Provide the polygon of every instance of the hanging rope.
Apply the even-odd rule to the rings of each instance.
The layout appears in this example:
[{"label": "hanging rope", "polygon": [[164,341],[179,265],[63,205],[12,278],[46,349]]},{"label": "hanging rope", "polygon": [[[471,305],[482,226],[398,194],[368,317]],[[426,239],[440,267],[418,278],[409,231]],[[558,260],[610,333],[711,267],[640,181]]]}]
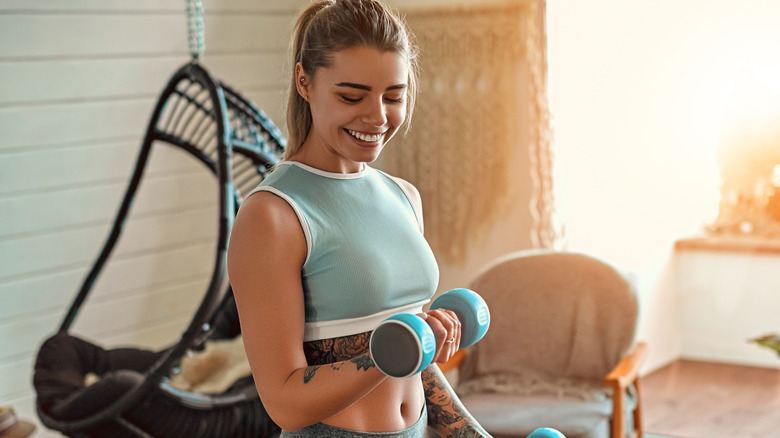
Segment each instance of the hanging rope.
[{"label": "hanging rope", "polygon": [[189,50],[193,60],[197,60],[205,49],[205,44],[203,20],[203,8],[201,0],[186,0],[188,25],[189,45]]}]

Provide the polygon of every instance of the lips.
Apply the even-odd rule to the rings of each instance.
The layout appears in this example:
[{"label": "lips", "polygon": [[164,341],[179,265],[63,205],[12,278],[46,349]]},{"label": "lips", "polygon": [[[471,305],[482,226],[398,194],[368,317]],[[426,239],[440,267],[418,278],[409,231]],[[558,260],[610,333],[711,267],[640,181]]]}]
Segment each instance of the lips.
[{"label": "lips", "polygon": [[360,132],[348,129],[345,129],[345,131],[354,137],[360,140],[367,142],[376,142],[382,139],[386,132],[378,133],[373,134]]}]

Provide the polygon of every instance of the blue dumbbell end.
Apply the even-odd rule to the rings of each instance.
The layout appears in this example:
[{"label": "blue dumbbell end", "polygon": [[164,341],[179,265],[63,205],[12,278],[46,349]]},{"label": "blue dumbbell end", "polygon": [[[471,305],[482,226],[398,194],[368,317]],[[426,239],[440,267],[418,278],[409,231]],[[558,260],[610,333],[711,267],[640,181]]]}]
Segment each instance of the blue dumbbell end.
[{"label": "blue dumbbell end", "polygon": [[428,324],[418,316],[407,313],[401,313],[388,318],[379,325],[373,332],[370,339],[370,356],[380,371],[391,377],[401,378],[411,376],[425,369],[432,361],[436,346],[434,334]]},{"label": "blue dumbbell end", "polygon": [[562,433],[555,429],[549,428],[541,428],[534,430],[531,434],[526,437],[528,438],[566,438]]},{"label": "blue dumbbell end", "polygon": [[459,348],[465,348],[477,342],[485,335],[488,330],[490,322],[490,315],[488,307],[484,300],[476,293],[468,289],[463,288],[459,288],[448,291],[437,298],[431,305],[431,309],[436,309],[441,308],[454,311],[457,315],[461,323],[461,340]]}]

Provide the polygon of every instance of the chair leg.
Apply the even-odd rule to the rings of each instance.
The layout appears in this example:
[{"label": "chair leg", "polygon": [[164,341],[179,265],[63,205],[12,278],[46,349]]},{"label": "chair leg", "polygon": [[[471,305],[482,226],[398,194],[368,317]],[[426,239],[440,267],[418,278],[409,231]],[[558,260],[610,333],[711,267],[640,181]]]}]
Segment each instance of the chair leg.
[{"label": "chair leg", "polygon": [[613,389],[613,404],[611,428],[611,438],[625,438],[625,419],[624,415],[625,409],[625,392],[618,387]]},{"label": "chair leg", "polygon": [[634,425],[634,429],[636,433],[636,438],[643,438],[642,411],[641,394],[640,383],[640,379],[638,376],[633,383],[636,391],[636,406],[633,412]]}]

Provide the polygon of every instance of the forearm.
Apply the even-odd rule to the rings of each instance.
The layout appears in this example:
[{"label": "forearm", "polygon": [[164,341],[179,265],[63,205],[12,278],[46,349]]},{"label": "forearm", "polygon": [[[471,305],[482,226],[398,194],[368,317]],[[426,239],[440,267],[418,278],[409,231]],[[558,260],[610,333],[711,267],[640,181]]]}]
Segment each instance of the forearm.
[{"label": "forearm", "polygon": [[342,411],[361,399],[388,378],[378,370],[368,355],[364,354],[351,360],[324,365],[309,366],[295,370],[280,387],[273,391],[264,391],[259,387],[269,413],[276,423],[286,430],[293,431],[324,420]]},{"label": "forearm", "polygon": [[428,422],[430,427],[443,437],[491,437],[466,410],[440,370],[437,365],[431,364],[422,373],[422,378],[429,417]]}]

